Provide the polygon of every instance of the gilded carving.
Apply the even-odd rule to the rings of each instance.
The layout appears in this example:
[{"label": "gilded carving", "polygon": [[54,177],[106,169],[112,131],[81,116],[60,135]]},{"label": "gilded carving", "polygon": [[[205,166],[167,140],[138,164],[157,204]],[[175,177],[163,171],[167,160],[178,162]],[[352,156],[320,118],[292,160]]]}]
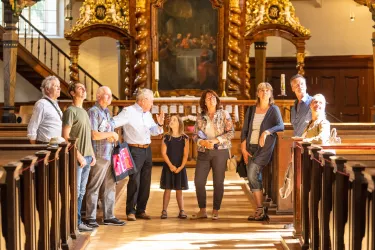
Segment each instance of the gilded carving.
[{"label": "gilded carving", "polygon": [[239,43],[241,38],[240,31],[241,22],[240,18],[241,12],[240,8],[235,7],[231,7],[229,14],[229,37],[228,46],[229,50],[228,57],[228,79],[229,77],[228,91],[233,93],[239,91],[239,87],[241,83],[241,79],[239,75],[239,71],[242,66],[239,61],[239,57],[241,53],[241,48],[240,50]]},{"label": "gilded carving", "polygon": [[298,17],[295,16],[295,10],[293,6],[289,0],[246,0],[246,33],[250,32],[257,27],[261,25],[272,24],[278,24],[288,26],[295,30],[303,36],[310,36],[310,31],[301,25],[299,21]]},{"label": "gilded carving", "polygon": [[91,25],[98,24],[107,24],[119,27],[120,28],[129,31],[129,0],[96,0],[98,1],[90,0],[85,0],[80,8],[80,15],[78,19],[72,29],[72,30],[66,33],[66,36],[70,36],[74,33],[78,31]]},{"label": "gilded carving", "polygon": [[136,8],[146,8],[146,0],[136,0]]},{"label": "gilded carving", "polygon": [[146,12],[145,8],[136,8],[136,12],[135,14],[137,19],[135,27],[137,33],[135,38],[136,48],[134,54],[136,58],[136,63],[134,69],[136,76],[134,83],[134,88],[136,91],[140,88],[144,88],[147,80],[147,70],[146,72],[147,64],[147,60],[146,53],[148,48],[146,39],[148,35],[147,24],[147,19],[145,13]]},{"label": "gilded carving", "polygon": [[305,63],[304,65],[305,54],[304,52],[300,52],[299,54],[298,52],[296,56],[297,60],[297,65],[296,67],[298,71],[298,74],[303,75],[304,75],[305,71],[304,73],[304,67]]},{"label": "gilded carving", "polygon": [[235,8],[239,8],[239,0],[230,0],[230,7],[233,8],[231,7]]},{"label": "gilded carving", "polygon": [[36,4],[36,1],[32,0],[9,0],[9,4],[11,5],[13,12],[14,10],[15,15],[19,16],[24,8],[34,6],[32,5]]}]

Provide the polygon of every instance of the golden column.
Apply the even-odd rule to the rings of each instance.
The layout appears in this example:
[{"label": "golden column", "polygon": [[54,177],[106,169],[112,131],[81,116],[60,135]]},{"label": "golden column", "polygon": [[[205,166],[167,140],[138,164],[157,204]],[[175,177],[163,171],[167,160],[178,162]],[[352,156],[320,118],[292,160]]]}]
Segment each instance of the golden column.
[{"label": "golden column", "polygon": [[228,88],[228,92],[238,92],[241,81],[239,74],[239,71],[242,65],[239,61],[239,57],[241,52],[239,45],[239,41],[241,37],[240,32],[241,21],[240,20],[241,10],[239,4],[239,0],[230,0],[229,9],[230,7],[229,14],[229,39],[228,46],[229,50],[228,57],[228,65],[229,63],[228,72],[229,81]]},{"label": "golden column", "polygon": [[135,15],[137,20],[135,27],[137,33],[135,40],[136,48],[134,54],[136,59],[136,63],[134,67],[135,72],[136,76],[134,83],[134,89],[136,92],[138,88],[144,88],[147,78],[147,62],[146,53],[148,48],[146,39],[148,35],[147,26],[147,21],[145,13],[146,13],[146,0],[136,0],[136,11]]}]

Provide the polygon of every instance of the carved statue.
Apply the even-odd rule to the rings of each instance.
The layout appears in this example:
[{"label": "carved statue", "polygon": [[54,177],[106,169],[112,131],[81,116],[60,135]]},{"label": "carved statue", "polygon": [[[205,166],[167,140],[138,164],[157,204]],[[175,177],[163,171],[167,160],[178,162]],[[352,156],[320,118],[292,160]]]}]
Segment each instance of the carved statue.
[{"label": "carved statue", "polygon": [[115,4],[112,4],[110,9],[108,10],[108,14],[112,19],[112,20],[114,23],[119,22],[121,21],[119,17],[117,16],[116,12],[116,8]]},{"label": "carved statue", "polygon": [[84,9],[83,6],[81,8],[79,22],[78,21],[77,25],[83,25],[85,24],[90,20],[92,13],[90,5],[86,5]]},{"label": "carved statue", "polygon": [[292,26],[296,26],[298,25],[298,21],[295,20],[291,15],[290,9],[289,5],[286,5],[285,8],[283,15],[284,15],[285,21],[291,25]]},{"label": "carved statue", "polygon": [[254,22],[257,26],[260,25],[260,24],[263,20],[265,12],[265,6],[263,5],[261,5],[258,13],[255,19],[254,18]]}]

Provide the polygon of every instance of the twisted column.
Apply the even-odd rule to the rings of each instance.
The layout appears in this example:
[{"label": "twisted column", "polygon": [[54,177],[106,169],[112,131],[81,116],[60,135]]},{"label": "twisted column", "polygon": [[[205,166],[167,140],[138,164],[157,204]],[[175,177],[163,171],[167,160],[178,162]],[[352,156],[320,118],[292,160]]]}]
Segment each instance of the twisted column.
[{"label": "twisted column", "polygon": [[70,45],[70,63],[69,67],[70,71],[70,84],[74,83],[79,82],[79,75],[78,62],[78,58],[79,52],[78,54],[79,49],[78,46],[74,46]]},{"label": "twisted column", "polygon": [[147,71],[146,73],[147,63],[146,52],[148,48],[146,39],[148,35],[147,26],[146,28],[147,23],[146,14],[145,1],[140,1],[138,0],[136,4],[136,11],[135,15],[137,20],[135,27],[137,33],[135,40],[136,48],[134,54],[136,59],[136,63],[134,69],[136,76],[134,83],[134,91],[141,87],[144,88],[147,78]]},{"label": "twisted column", "polygon": [[250,71],[250,62],[249,49],[247,45],[246,49],[247,53],[245,59],[246,57],[246,71],[245,80],[244,93],[246,97],[246,98],[250,99],[250,87],[251,89],[250,80],[251,76]]},{"label": "twisted column", "polygon": [[239,76],[239,71],[242,65],[239,61],[239,56],[241,52],[239,45],[239,41],[241,37],[240,34],[240,29],[241,23],[240,18],[241,10],[239,7],[239,2],[231,0],[230,4],[229,21],[229,39],[228,46],[229,50],[228,57],[228,65],[229,63],[228,72],[228,76],[229,80],[228,89],[229,92],[238,92],[240,84],[241,84],[241,80]]},{"label": "twisted column", "polygon": [[298,52],[297,55],[297,65],[296,67],[298,71],[298,74],[303,75],[305,74],[304,67],[305,63],[304,65],[305,53],[303,52]]}]

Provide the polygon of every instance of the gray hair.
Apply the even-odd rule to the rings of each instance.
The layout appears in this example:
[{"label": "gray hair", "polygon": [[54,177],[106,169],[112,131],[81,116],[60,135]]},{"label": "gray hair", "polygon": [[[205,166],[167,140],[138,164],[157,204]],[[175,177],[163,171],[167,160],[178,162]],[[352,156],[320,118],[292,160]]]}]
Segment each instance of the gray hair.
[{"label": "gray hair", "polygon": [[298,74],[297,74],[293,76],[292,76],[290,80],[290,84],[292,88],[292,81],[296,79],[300,79],[300,81],[304,82],[305,86],[306,84],[306,80],[302,75]]},{"label": "gray hair", "polygon": [[102,86],[97,89],[96,97],[97,101],[103,94],[105,89],[109,89],[110,91],[110,88],[106,86]]},{"label": "gray hair", "polygon": [[42,88],[40,88],[44,96],[45,95],[46,95],[45,91],[46,89],[50,89],[52,86],[52,81],[54,80],[58,82],[60,85],[60,83],[59,79],[55,76],[47,76],[42,82],[41,87]]},{"label": "gray hair", "polygon": [[137,102],[142,100],[145,99],[152,99],[153,97],[153,91],[149,89],[144,88],[140,89],[137,93],[136,100]]}]

